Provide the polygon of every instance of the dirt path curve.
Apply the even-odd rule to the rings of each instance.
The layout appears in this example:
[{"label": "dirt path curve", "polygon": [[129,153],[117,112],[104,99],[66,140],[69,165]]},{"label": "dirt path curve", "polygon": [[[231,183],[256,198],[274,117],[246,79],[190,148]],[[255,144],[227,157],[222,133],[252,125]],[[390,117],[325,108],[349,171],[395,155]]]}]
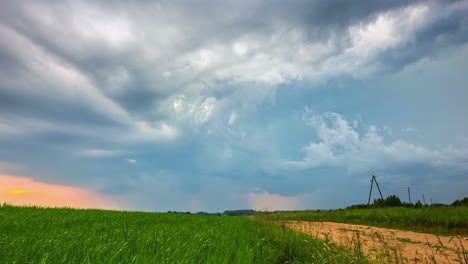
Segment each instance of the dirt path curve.
[{"label": "dirt path curve", "polygon": [[445,237],[428,234],[397,230],[365,226],[330,222],[321,222],[287,221],[289,222],[281,222],[294,230],[308,234],[323,240],[333,241],[335,243],[352,251],[358,249],[360,244],[364,254],[371,260],[381,263],[457,263],[468,264],[468,238],[456,237]]}]

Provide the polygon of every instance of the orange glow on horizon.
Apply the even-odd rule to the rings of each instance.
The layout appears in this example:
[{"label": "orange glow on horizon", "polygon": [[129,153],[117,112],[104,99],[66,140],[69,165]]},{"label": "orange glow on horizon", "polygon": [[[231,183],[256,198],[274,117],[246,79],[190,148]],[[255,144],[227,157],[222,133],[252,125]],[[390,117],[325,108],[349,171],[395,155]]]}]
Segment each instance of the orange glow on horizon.
[{"label": "orange glow on horizon", "polygon": [[6,175],[0,175],[0,203],[5,203],[13,205],[31,205],[49,207],[62,207],[85,208],[114,209],[120,209],[116,202],[109,197],[99,194],[91,189],[81,188],[38,182],[29,178]]},{"label": "orange glow on horizon", "polygon": [[30,194],[33,192],[26,190],[14,190],[12,191],[7,191],[6,193],[10,195],[15,195],[26,194]]}]

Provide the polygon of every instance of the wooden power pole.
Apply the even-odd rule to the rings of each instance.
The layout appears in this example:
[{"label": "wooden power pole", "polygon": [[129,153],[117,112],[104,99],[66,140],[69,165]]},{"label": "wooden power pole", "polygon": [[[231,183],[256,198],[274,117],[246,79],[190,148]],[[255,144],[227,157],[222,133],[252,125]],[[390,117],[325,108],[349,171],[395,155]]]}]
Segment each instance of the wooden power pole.
[{"label": "wooden power pole", "polygon": [[409,202],[411,205],[411,200],[410,191],[410,187],[408,187],[408,194]]},{"label": "wooden power pole", "polygon": [[379,185],[376,179],[375,175],[373,175],[371,181],[370,193],[369,194],[368,203],[367,205],[369,208],[372,191],[374,181],[376,185],[382,200],[384,199],[380,189],[379,186]]},{"label": "wooden power pole", "polygon": [[377,181],[375,176],[373,176],[375,182],[377,187],[382,200],[384,199],[380,189],[379,186],[378,182]]},{"label": "wooden power pole", "polygon": [[371,184],[369,196],[368,201],[367,207],[369,207],[371,197],[373,184],[374,179],[374,175],[371,180]]}]

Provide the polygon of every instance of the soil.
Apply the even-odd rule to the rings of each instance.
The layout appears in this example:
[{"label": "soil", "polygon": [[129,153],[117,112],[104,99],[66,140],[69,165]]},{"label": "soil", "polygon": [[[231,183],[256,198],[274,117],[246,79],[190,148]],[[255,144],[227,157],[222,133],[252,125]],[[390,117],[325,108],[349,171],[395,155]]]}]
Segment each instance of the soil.
[{"label": "soil", "polygon": [[455,236],[451,237],[441,236],[430,234],[373,227],[351,224],[327,222],[287,221],[289,222],[281,222],[294,230],[311,235],[317,238],[331,242],[355,252],[361,251],[369,260],[381,263],[460,263],[468,264],[468,238]]}]

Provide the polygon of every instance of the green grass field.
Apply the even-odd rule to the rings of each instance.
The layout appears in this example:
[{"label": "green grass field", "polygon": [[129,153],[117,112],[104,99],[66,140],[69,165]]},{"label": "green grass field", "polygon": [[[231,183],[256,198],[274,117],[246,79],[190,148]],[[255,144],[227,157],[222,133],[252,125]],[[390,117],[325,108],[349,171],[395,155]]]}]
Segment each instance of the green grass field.
[{"label": "green grass field", "polygon": [[364,263],[363,257],[337,248],[331,245],[294,232],[281,226],[246,217],[201,216],[154,213],[64,209],[28,207],[18,207],[0,204],[0,263],[156,263],[269,263]]},{"label": "green grass field", "polygon": [[439,207],[435,208],[427,207],[417,209],[413,208],[396,207],[392,208],[364,209],[335,210],[327,212],[308,212],[286,213],[277,213],[264,216],[268,220],[290,221],[294,220],[307,221],[326,221],[357,224],[416,231],[434,233],[445,235],[454,234],[468,236],[468,207],[459,207]]}]

